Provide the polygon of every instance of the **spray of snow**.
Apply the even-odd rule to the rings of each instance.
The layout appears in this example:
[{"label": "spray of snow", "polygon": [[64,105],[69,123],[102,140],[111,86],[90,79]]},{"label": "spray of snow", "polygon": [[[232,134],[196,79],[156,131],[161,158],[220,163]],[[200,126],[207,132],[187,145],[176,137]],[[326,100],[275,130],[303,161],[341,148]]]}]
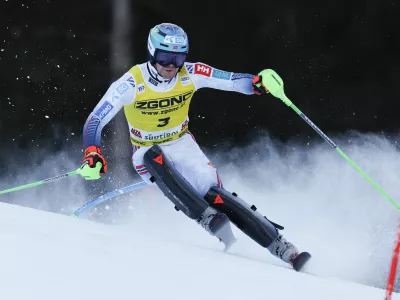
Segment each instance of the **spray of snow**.
[{"label": "spray of snow", "polygon": [[[285,228],[282,234],[302,250],[309,251],[313,256],[306,271],[322,276],[339,278],[378,287],[385,287],[398,221],[397,209],[386,199],[342,157],[326,143],[317,139],[307,145],[290,142],[282,144],[267,137],[260,137],[249,146],[242,148],[224,146],[218,149],[203,149],[219,170],[225,189],[236,193],[243,199],[257,207],[258,211]],[[180,212],[175,211],[171,202],[155,188],[148,188],[99,205],[88,217],[93,220],[126,227],[131,231],[208,248],[222,247],[217,240]],[[400,203],[400,193],[398,189],[400,161],[395,142],[377,135],[353,134],[332,137],[342,150],[352,159],[379,185],[396,201]],[[97,195],[85,192],[93,186],[103,185],[111,177],[106,177],[100,184],[71,178],[39,188],[11,194],[0,200],[66,214]],[[43,179],[44,174],[53,176],[75,168],[80,159],[72,160],[63,152],[56,155],[59,160],[64,157],[61,165],[54,165],[54,157],[37,165],[33,173],[23,173],[12,181],[5,182],[7,187]],[[279,265],[282,263],[235,228],[238,241],[232,248],[232,253]],[[118,187],[140,180],[137,175],[123,181],[115,171],[112,179]]]},{"label": "spray of snow", "polygon": [[[326,143],[319,141],[314,142],[307,146],[294,143],[281,144],[264,136],[246,148],[229,147],[223,150],[205,152],[219,169],[224,186],[228,190],[236,193],[243,199],[257,207],[258,211],[273,221],[286,227],[282,233],[302,250],[310,252],[313,256],[308,267],[309,272],[323,276],[339,278],[378,287],[385,287],[399,219],[397,209],[340,155]],[[171,203],[155,190],[136,193],[129,202],[134,208],[127,218],[133,225],[133,230],[152,230],[150,233],[209,246],[217,242],[180,213],[176,213]],[[334,137],[340,148],[387,193],[400,204],[400,191],[396,188],[400,177],[400,158],[394,142],[377,135],[352,134],[345,137]],[[256,258],[276,264],[283,264],[239,231],[234,230],[239,240],[231,251],[248,257]]]}]

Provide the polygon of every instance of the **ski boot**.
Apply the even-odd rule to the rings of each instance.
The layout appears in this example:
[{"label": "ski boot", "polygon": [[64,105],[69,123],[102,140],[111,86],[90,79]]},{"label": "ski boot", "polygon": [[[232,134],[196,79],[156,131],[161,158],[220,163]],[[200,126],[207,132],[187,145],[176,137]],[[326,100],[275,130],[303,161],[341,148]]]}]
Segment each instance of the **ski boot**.
[{"label": "ski boot", "polygon": [[275,256],[279,258],[285,262],[293,266],[296,271],[300,271],[306,263],[312,256],[307,252],[299,253],[297,247],[292,244],[285,239],[280,233],[275,241],[267,249]]},{"label": "ski boot", "polygon": [[217,237],[225,245],[224,252],[228,251],[231,246],[237,241],[233,234],[230,224],[229,218],[224,214],[217,211],[214,208],[208,207],[197,221],[203,228],[212,235]]}]

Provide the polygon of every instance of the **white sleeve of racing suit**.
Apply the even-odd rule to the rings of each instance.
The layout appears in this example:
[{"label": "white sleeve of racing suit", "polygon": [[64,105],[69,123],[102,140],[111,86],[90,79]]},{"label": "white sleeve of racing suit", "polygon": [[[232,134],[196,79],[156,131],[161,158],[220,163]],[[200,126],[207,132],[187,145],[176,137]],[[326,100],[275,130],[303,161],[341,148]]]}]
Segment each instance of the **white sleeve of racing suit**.
[{"label": "white sleeve of racing suit", "polygon": [[228,91],[233,91],[245,94],[250,95],[254,94],[252,87],[252,81],[255,75],[243,73],[236,73],[220,70],[199,62],[195,63],[185,63],[185,67],[189,75],[197,90],[203,88],[211,88]]},{"label": "white sleeve of racing suit", "polygon": [[131,73],[127,72],[121,77],[110,85],[107,91],[88,117],[83,129],[83,139],[84,149],[89,146],[92,145],[100,146],[102,128],[118,113],[123,106],[133,103],[136,96],[136,81]]}]

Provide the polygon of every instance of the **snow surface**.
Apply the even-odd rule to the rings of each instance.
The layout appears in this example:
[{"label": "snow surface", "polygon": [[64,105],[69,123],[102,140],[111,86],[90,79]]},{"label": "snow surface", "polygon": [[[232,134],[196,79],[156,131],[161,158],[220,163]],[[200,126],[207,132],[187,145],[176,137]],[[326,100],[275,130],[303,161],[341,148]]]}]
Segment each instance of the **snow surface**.
[{"label": "snow surface", "polygon": [[[384,290],[344,280],[299,273],[285,267],[267,253],[264,259],[238,254],[228,254],[221,252],[222,246],[219,242],[203,245],[200,240],[214,238],[188,227],[188,232],[201,237],[199,242],[193,242],[183,236],[172,239],[159,230],[158,235],[140,227],[102,224],[29,208],[8,204],[0,203],[0,299],[13,300],[73,300],[83,299],[87,300],[160,299],[241,299],[299,299],[316,300],[361,299],[365,300],[384,299]],[[392,299],[400,299],[400,295],[396,294]],[[176,214],[178,221],[183,214]]]}]

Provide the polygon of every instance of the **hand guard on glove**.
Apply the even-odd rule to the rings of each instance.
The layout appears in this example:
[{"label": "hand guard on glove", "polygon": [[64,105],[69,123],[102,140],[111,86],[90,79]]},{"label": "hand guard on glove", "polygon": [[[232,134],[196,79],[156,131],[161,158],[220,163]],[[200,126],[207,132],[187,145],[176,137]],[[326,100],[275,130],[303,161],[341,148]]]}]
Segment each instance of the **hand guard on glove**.
[{"label": "hand guard on glove", "polygon": [[[267,88],[264,84],[262,80],[262,75],[255,75],[257,76],[254,76],[252,84],[252,89],[253,91],[256,95],[260,95],[269,93],[268,89]],[[263,72],[259,73],[261,74]]]},{"label": "hand guard on glove", "polygon": [[107,172],[107,163],[103,156],[102,157],[102,152],[100,148],[94,145],[87,147],[84,153],[84,157],[80,171],[81,176],[87,180],[95,180],[100,178],[102,173],[103,174]]}]

